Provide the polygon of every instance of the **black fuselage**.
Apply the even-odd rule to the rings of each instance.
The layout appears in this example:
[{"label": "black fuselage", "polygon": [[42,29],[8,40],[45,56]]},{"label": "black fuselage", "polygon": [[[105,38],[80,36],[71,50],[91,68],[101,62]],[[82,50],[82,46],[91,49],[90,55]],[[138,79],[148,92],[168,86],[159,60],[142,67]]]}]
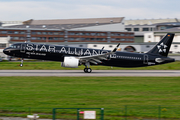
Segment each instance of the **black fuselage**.
[{"label": "black fuselage", "polygon": [[[6,55],[23,58],[36,59],[44,60],[57,61],[63,62],[65,56],[72,56],[76,57],[87,56],[98,55],[106,53],[111,51],[105,50],[96,49],[82,48],[72,47],[56,45],[37,44],[33,43],[17,43],[7,48],[3,51]],[[99,65],[111,66],[122,67],[140,67],[152,65],[162,64],[172,62],[174,62],[174,59],[157,55],[150,54],[146,53],[138,53],[124,52],[116,51],[114,54],[107,56],[107,60],[102,60],[102,63],[99,63]],[[157,62],[156,59],[158,58],[160,58],[164,61],[160,62]],[[93,63],[90,64],[93,65]]]}]

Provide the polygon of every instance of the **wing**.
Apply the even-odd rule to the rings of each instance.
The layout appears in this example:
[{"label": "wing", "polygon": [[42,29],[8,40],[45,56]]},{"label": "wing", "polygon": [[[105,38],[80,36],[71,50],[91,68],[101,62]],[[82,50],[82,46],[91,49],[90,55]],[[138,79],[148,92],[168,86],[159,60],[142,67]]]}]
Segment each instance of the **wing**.
[{"label": "wing", "polygon": [[110,55],[115,53],[118,48],[120,44],[120,42],[112,51],[104,54],[97,55],[87,56],[79,57],[79,59],[81,63],[85,63],[89,62],[95,64],[102,63],[101,60],[107,60],[107,57]]}]

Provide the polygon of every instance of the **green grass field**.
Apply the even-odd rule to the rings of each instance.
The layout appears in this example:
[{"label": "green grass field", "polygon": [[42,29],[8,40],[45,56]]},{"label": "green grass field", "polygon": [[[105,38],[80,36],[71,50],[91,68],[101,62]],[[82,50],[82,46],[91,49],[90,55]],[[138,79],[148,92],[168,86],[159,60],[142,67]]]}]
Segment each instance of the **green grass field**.
[{"label": "green grass field", "polygon": [[[18,66],[20,65],[20,61],[18,62],[10,62],[6,61],[4,62],[0,62],[0,69],[7,69],[5,70],[10,69],[30,69],[30,70],[34,69],[45,70],[43,69],[54,70],[52,69],[57,70],[66,69],[71,70],[69,69],[78,70],[83,70],[84,68],[84,66],[82,65],[77,68],[67,68],[61,67],[61,63],[59,62],[49,62],[51,61],[47,62],[48,61],[44,62],[32,62],[26,61],[24,62],[24,66],[22,67]],[[180,61],[176,61],[178,62],[175,62],[167,64],[160,65],[154,66],[143,67],[137,68],[124,68],[118,67],[102,66],[98,66],[100,65],[95,66],[91,66],[92,69],[95,70],[131,70],[129,69],[138,70],[180,70]]]},{"label": "green grass field", "polygon": [[[158,108],[161,112],[161,116],[168,118],[180,118],[180,106],[176,106],[180,104],[180,77],[0,77],[0,115],[4,116],[8,116],[10,111],[4,109],[6,108],[13,109],[13,112],[28,112],[28,110],[23,110],[19,108],[40,108],[35,112],[43,112],[43,108],[50,108],[45,113],[52,113],[52,108],[105,108],[105,116],[111,120],[112,117],[124,116],[125,112],[129,117],[151,117],[158,118]],[[157,107],[162,104],[161,108]],[[14,116],[18,116],[16,113]],[[127,109],[127,111],[123,110]]]}]

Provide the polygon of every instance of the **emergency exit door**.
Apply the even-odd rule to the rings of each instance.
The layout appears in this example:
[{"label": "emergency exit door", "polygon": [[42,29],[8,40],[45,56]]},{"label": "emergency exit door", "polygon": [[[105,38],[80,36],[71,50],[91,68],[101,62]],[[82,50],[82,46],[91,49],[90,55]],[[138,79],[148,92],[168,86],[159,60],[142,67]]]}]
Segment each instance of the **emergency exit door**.
[{"label": "emergency exit door", "polygon": [[148,64],[148,55],[145,54],[144,57],[144,61],[143,62],[144,64]]},{"label": "emergency exit door", "polygon": [[26,48],[26,44],[24,43],[22,43],[21,46],[20,52],[25,53]]}]

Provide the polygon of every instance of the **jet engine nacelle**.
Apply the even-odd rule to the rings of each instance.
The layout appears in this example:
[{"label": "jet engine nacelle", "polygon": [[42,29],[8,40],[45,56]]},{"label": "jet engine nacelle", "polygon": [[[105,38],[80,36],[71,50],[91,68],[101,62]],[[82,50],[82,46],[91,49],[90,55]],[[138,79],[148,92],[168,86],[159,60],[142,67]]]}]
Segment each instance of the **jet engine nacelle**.
[{"label": "jet engine nacelle", "polygon": [[61,66],[64,67],[77,68],[79,64],[79,59],[75,57],[64,57],[64,62],[61,63]]}]

